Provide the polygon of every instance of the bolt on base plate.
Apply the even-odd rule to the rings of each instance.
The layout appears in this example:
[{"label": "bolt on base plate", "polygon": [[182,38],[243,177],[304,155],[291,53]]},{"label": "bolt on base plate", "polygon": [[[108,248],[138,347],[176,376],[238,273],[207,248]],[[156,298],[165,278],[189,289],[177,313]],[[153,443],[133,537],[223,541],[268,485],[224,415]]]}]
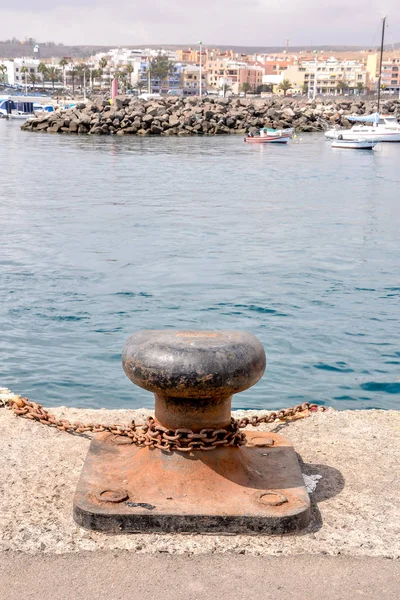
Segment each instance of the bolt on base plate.
[{"label": "bolt on base plate", "polygon": [[263,432],[246,432],[247,442],[246,446],[219,448],[209,452],[196,450],[189,453],[167,453],[158,449],[140,448],[130,443],[129,439],[106,433],[98,434],[91,442],[74,499],[74,519],[80,525],[88,529],[117,533],[154,532],[247,533],[279,534],[297,531],[308,525],[310,517],[310,502],[294,448],[288,440],[279,434]]}]

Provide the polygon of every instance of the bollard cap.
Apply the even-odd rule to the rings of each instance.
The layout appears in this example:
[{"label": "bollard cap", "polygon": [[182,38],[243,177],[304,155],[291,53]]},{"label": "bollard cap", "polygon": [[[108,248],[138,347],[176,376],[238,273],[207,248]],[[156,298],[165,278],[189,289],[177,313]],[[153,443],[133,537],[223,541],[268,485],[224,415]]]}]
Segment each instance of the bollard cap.
[{"label": "bollard cap", "polygon": [[179,398],[206,398],[227,397],[251,387],[262,377],[266,364],[265,352],[259,340],[253,334],[237,331],[206,331],[142,330],[129,337],[125,345],[122,357],[124,370],[129,379],[137,385],[158,395]]}]

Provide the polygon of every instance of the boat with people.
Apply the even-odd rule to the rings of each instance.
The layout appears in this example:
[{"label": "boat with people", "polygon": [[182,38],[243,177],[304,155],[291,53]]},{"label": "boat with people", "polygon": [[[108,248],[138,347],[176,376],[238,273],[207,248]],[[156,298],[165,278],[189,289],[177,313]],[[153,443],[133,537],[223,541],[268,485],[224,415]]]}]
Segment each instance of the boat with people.
[{"label": "boat with people", "polygon": [[288,143],[289,140],[293,138],[294,132],[294,128],[280,129],[281,130],[264,127],[260,129],[258,136],[253,134],[254,133],[250,133],[243,139],[247,143],[261,144],[270,143]]},{"label": "boat with people", "polygon": [[332,148],[337,149],[335,148],[352,149],[369,150],[373,150],[378,143],[379,142],[368,140],[360,139],[348,140],[336,138],[332,141],[331,146]]}]

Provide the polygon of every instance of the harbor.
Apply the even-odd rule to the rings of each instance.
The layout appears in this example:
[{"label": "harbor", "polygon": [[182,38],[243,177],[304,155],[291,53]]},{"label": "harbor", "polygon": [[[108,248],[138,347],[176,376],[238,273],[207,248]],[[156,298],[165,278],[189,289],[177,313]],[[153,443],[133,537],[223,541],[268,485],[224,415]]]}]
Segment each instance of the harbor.
[{"label": "harbor", "polygon": [[[155,19],[144,11],[135,27],[127,25],[136,8],[126,6],[118,35],[127,46],[74,46],[14,37],[0,41],[0,145],[2,149],[0,220],[0,480],[0,586],[7,600],[99,600],[209,597],[263,600],[352,600],[359,597],[398,600],[400,555],[399,332],[400,265],[399,257],[400,59],[385,16],[371,39],[372,15],[340,22],[310,7],[305,28],[300,14],[285,23],[285,46],[209,46],[200,40],[188,48],[181,45],[144,46],[155,32],[164,42],[177,26],[194,40],[200,31],[224,37],[216,6],[206,28],[185,14],[172,5]],[[96,25],[86,18],[85,37],[111,36],[121,18],[117,10],[112,28],[101,2],[96,8]],[[251,29],[243,27],[243,11],[234,6],[224,16],[225,29],[245,40]],[[250,6],[252,39],[266,38],[262,8]],[[50,32],[67,7],[60,5],[39,12],[41,25]],[[86,7],[77,6],[66,36],[81,36]],[[292,46],[289,38],[311,31],[323,45]],[[274,38],[274,19],[282,27],[285,10],[268,16],[268,37]],[[17,27],[10,8],[6,28],[24,29],[25,8]],[[339,39],[339,46],[328,45],[331,29]],[[347,46],[350,33],[360,46]]]}]

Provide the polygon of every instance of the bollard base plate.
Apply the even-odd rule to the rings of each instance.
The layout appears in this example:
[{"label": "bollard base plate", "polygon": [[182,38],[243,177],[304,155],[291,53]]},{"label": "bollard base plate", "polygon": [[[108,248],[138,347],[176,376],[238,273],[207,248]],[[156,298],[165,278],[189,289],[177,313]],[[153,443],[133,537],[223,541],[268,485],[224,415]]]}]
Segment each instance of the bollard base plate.
[{"label": "bollard base plate", "polygon": [[310,522],[310,502],[294,448],[288,440],[279,434],[263,432],[246,432],[247,444],[239,448],[219,448],[210,452],[200,451],[167,453],[157,449],[139,448],[129,443],[126,439],[106,433],[98,434],[91,442],[74,498],[74,520],[86,529],[117,533],[168,532],[281,534],[300,530]]}]

